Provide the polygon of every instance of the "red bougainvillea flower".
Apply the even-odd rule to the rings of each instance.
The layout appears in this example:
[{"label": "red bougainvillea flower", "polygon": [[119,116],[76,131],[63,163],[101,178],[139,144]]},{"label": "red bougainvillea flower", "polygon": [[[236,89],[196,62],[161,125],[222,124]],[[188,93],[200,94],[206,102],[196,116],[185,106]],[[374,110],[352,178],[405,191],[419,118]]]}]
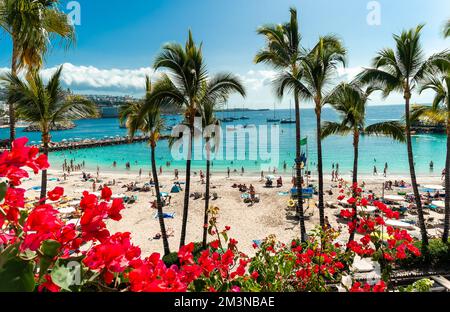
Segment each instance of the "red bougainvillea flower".
[{"label": "red bougainvillea flower", "polygon": [[131,244],[130,233],[126,232],[127,233],[117,233],[106,239],[100,244],[92,247],[88,252],[83,260],[84,264],[91,269],[97,271],[101,271],[104,275],[104,279],[107,284],[111,282],[112,273],[119,273],[124,271],[129,265],[130,261],[136,260],[137,257],[139,257],[141,252],[139,248]]},{"label": "red bougainvillea flower", "polygon": [[38,287],[38,291],[41,292],[45,291],[54,292],[60,292],[61,288],[58,285],[54,284],[49,274],[47,274],[44,276],[45,282],[39,285]]},{"label": "red bougainvillea flower", "polygon": [[104,186],[101,191],[101,198],[104,200],[109,201],[111,198],[112,194],[112,190],[106,186]]},{"label": "red bougainvillea flower", "polygon": [[63,196],[64,192],[64,188],[60,187],[55,187],[55,188],[47,193],[48,199],[50,199],[52,201],[56,201],[60,199]]},{"label": "red bougainvillea flower", "polygon": [[63,225],[63,223],[57,216],[59,212],[50,205],[47,204],[38,206],[32,210],[27,219],[24,225],[23,230],[25,234],[25,237],[21,246],[21,250],[29,249],[35,252],[40,246],[43,241],[49,239],[54,239],[56,235]]},{"label": "red bougainvillea flower", "polygon": [[0,154],[0,177],[6,177],[12,185],[16,186],[20,185],[20,179],[28,177],[28,173],[21,167],[27,167],[33,170],[36,175],[39,170],[46,170],[49,166],[47,156],[43,154],[38,156],[39,150],[34,147],[26,147],[25,145],[29,140],[25,138],[19,138],[12,142],[12,148],[10,151],[6,151]]}]

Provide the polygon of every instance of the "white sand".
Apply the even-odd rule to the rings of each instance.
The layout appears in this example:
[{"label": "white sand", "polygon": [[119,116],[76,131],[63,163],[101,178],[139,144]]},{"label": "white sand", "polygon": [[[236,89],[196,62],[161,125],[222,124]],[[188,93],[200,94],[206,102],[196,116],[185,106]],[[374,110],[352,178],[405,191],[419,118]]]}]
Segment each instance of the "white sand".
[{"label": "white sand", "polygon": [[[265,188],[259,177],[243,176],[233,173],[230,179],[226,178],[226,174],[216,172],[211,179],[212,186],[211,191],[219,194],[218,200],[213,200],[209,203],[220,208],[219,222],[221,227],[227,225],[231,226],[230,236],[238,240],[240,250],[248,254],[253,254],[252,240],[262,239],[273,233],[281,242],[287,242],[299,236],[299,226],[294,217],[296,211],[286,206],[290,196],[279,196],[278,192],[288,192],[291,187],[291,175],[283,175],[284,188]],[[131,232],[134,244],[140,246],[145,256],[153,252],[162,252],[162,240],[151,240],[153,236],[160,231],[158,220],[154,218],[156,210],[150,207],[150,203],[155,197],[149,192],[126,192],[122,185],[135,181],[139,182],[138,186],[142,186],[148,179],[148,172],[141,179],[134,173],[101,173],[100,177],[104,184],[115,179],[117,184],[111,187],[114,194],[124,193],[129,196],[134,195],[139,196],[137,202],[129,205],[122,211],[123,219],[118,222],[107,220],[108,227],[111,232]],[[175,219],[165,219],[166,227],[174,229],[174,237],[169,238],[170,247],[172,251],[178,251],[183,210],[184,190],[183,184],[183,192],[172,194],[171,204],[164,208],[164,212],[175,212]],[[92,182],[81,182],[81,172],[72,173],[64,182],[62,172],[56,171],[49,171],[49,177],[58,177],[61,181],[49,181],[49,190],[58,185],[65,187],[65,194],[79,199],[83,190],[88,190],[92,192]],[[201,241],[203,229],[203,216],[205,203],[203,199],[194,200],[191,197],[190,202],[186,242]],[[230,187],[234,183],[254,184],[257,194],[261,195],[261,201],[251,206],[242,202],[240,190]],[[373,190],[376,194],[381,196],[382,184],[386,179],[381,176],[364,176],[359,179],[366,182],[366,190]],[[306,214],[313,213],[313,217],[305,223],[308,230],[315,227],[318,223],[319,213],[312,200]],[[173,176],[164,175],[160,177],[161,192],[169,192],[174,182]],[[192,176],[191,181],[191,192],[205,192],[205,185],[201,184],[199,176]],[[419,184],[443,184],[439,177],[419,177]],[[33,186],[40,186],[40,176],[31,175],[32,179],[23,183],[23,188],[28,189]],[[326,213],[333,227],[338,228],[338,224],[334,215],[335,209],[326,208]],[[334,196],[325,195],[325,201],[331,200],[336,201],[338,189],[333,188]],[[410,180],[406,176],[388,176],[386,180]],[[325,176],[325,192],[331,188],[331,177]],[[26,195],[31,198],[39,195],[38,191],[27,191]],[[443,215],[430,212],[437,219],[443,219]],[[343,242],[347,234],[345,225],[339,224],[344,227]],[[180,181],[184,181],[183,173],[180,173]],[[398,190],[394,190],[386,193],[396,194]],[[315,176],[310,183],[316,184]],[[344,179],[350,180],[350,176],[343,176]]]}]

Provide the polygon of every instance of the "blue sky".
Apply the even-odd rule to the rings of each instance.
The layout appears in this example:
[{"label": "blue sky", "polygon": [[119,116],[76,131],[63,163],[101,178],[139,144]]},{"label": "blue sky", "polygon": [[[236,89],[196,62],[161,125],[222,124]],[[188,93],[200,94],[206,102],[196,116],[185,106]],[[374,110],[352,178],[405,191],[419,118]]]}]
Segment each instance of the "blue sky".
[{"label": "blue sky", "polygon": [[[344,0],[340,1],[320,0],[175,0],[166,1],[144,0],[131,0],[127,2],[116,0],[79,0],[81,7],[81,25],[77,26],[77,45],[66,51],[56,45],[46,59],[46,75],[56,66],[66,63],[64,80],[68,86],[80,93],[106,93],[140,95],[144,73],[152,73],[151,66],[154,57],[164,43],[170,41],[184,42],[189,28],[193,31],[195,39],[203,42],[205,58],[210,72],[229,71],[239,75],[247,85],[249,96],[244,100],[234,97],[230,101],[230,106],[239,106],[243,103],[249,107],[272,107],[275,100],[270,85],[270,80],[274,73],[272,69],[263,65],[256,65],[252,62],[255,52],[263,46],[264,39],[256,35],[256,27],[268,23],[280,23],[289,20],[289,6],[296,6],[299,12],[300,29],[305,47],[311,47],[320,35],[332,33],[340,36],[348,49],[348,69],[340,71],[341,79],[351,77],[360,67],[367,66],[379,48],[393,46],[392,34],[421,23],[427,23],[423,33],[423,50],[428,54],[450,47],[450,40],[445,41],[440,34],[444,21],[450,18],[450,2],[446,0],[379,0],[381,23],[378,27],[367,24],[367,15],[371,13],[368,0]],[[10,62],[10,42],[5,34],[0,39],[0,68],[7,68]],[[401,103],[401,96],[394,95],[382,103],[388,104]],[[419,102],[429,101],[428,94],[415,98]],[[280,105],[288,108],[289,101],[285,100]],[[382,104],[376,97],[373,104]]]}]

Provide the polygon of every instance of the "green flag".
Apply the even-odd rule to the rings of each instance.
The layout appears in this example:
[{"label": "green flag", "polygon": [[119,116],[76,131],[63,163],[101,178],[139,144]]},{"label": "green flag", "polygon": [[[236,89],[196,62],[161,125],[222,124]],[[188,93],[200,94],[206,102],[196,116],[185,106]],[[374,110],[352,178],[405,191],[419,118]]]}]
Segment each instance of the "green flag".
[{"label": "green flag", "polygon": [[301,139],[300,144],[301,142],[301,146],[303,146],[307,144],[307,137],[303,138],[305,139]]}]

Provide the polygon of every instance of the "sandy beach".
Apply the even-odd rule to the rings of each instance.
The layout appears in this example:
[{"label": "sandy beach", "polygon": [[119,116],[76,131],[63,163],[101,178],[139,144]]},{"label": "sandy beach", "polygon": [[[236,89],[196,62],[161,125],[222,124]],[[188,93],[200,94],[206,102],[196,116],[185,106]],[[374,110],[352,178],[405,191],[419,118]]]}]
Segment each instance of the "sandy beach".
[{"label": "sandy beach", "polygon": [[[250,255],[253,253],[252,241],[265,238],[273,233],[283,243],[299,236],[299,226],[295,216],[295,208],[289,208],[287,204],[290,196],[282,193],[291,190],[291,176],[287,174],[281,174],[284,183],[283,187],[266,188],[260,176],[242,175],[233,172],[228,179],[224,173],[213,173],[211,179],[211,193],[215,192],[219,197],[215,200],[211,200],[210,204],[220,208],[219,224],[222,228],[226,225],[231,227],[230,236],[239,241],[238,245],[241,251]],[[127,192],[123,186],[131,182],[137,182],[140,187],[150,180],[148,171],[140,177],[135,173],[100,172],[99,179],[103,181],[97,184],[97,189],[100,184],[115,181],[115,185],[111,187],[113,194],[124,194],[128,196],[137,195],[137,201],[132,204],[126,204],[126,208],[122,212],[123,219],[118,222],[107,220],[108,227],[111,232],[131,232],[134,244],[140,246],[145,256],[154,252],[162,252],[162,240],[152,239],[160,231],[158,222],[155,216],[156,210],[152,208],[150,203],[155,199],[154,190],[150,192]],[[160,176],[161,192],[169,192],[171,197],[170,205],[164,207],[164,212],[176,214],[173,219],[165,218],[166,228],[173,229],[174,235],[169,240],[171,251],[177,251],[179,244],[183,207],[184,191],[177,193],[170,193],[172,186],[175,181],[173,174],[164,174]],[[82,172],[74,172],[64,180],[62,171],[49,170],[49,191],[58,184],[66,189],[64,194],[72,198],[75,202],[80,199],[84,190],[93,191],[93,182],[82,182]],[[186,242],[193,242],[201,241],[204,208],[205,202],[202,198],[195,200],[191,197],[190,202]],[[381,176],[361,176],[360,180],[366,182],[366,190],[371,190],[379,197],[382,193],[382,185],[385,180],[402,180],[409,181],[407,175],[401,176],[389,176],[385,178]],[[253,184],[260,197],[260,202],[252,205],[244,203],[239,189],[230,187],[234,184]],[[319,210],[315,207],[316,197],[309,201],[305,215],[311,216],[306,222],[307,230],[313,229],[319,222]],[[331,183],[331,176],[325,176],[325,202],[330,201],[336,202],[339,190],[336,182]],[[27,190],[26,197],[31,198],[39,196],[39,192],[30,188],[40,185],[40,176],[35,176],[31,174],[31,178],[23,183],[23,188]],[[338,209],[325,208],[326,213],[333,228],[344,227],[341,239],[345,241],[347,235],[345,225],[337,222],[335,214]],[[191,194],[195,192],[204,193],[205,187],[197,174],[191,177]],[[440,177],[432,176],[422,176],[418,178],[420,184],[442,184]],[[443,215],[430,211],[428,217],[432,217],[437,221],[443,219]],[[396,194],[400,190],[395,189],[384,194]],[[309,182],[314,184],[318,183],[313,175]],[[184,181],[183,173],[180,173],[180,182]],[[350,181],[350,176],[341,176],[346,180]],[[418,228],[411,232],[418,234]],[[327,193],[332,189],[333,195]],[[406,192],[411,189],[401,189]],[[410,219],[415,217],[406,215]],[[429,232],[433,236],[433,229]]]}]

